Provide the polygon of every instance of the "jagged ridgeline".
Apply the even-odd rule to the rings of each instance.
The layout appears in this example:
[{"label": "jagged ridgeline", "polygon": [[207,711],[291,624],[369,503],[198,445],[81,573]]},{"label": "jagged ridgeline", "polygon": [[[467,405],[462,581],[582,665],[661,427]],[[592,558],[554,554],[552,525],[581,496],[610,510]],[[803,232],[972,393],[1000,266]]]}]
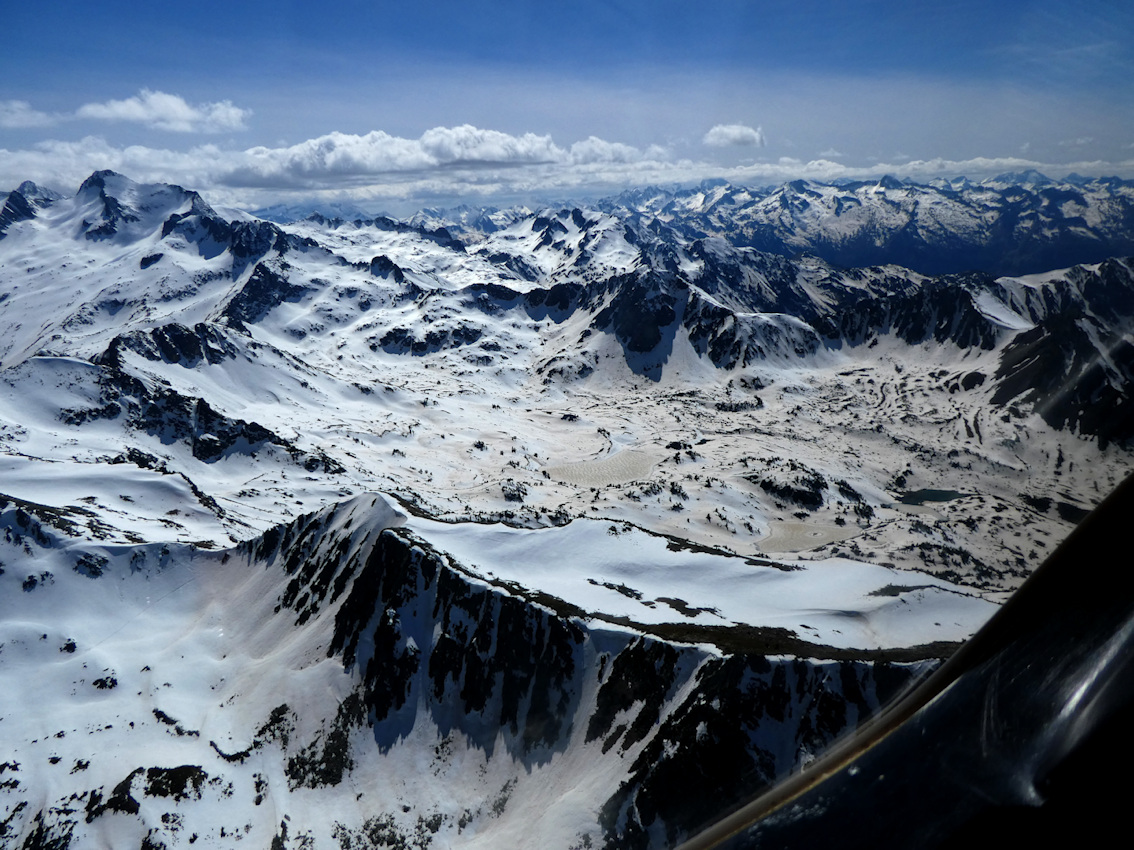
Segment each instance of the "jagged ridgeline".
[{"label": "jagged ridgeline", "polygon": [[734,801],[796,769],[934,663],[932,650],[863,653],[809,648],[818,658],[783,654],[783,630],[704,631],[702,645],[666,640],[664,626],[642,633],[590,618],[562,601],[478,576],[404,526],[405,516],[380,497],[365,496],[299,519],[224,553],[167,545],[92,548],[65,543],[57,526],[67,521],[41,506],[4,500],[4,549],[35,553],[36,576],[0,575],[5,600],[17,599],[22,616],[16,623],[7,604],[0,664],[9,674],[0,717],[6,740],[19,743],[2,764],[0,847],[223,846],[239,839],[252,846],[299,847],[556,846],[654,847],[669,845]]}]

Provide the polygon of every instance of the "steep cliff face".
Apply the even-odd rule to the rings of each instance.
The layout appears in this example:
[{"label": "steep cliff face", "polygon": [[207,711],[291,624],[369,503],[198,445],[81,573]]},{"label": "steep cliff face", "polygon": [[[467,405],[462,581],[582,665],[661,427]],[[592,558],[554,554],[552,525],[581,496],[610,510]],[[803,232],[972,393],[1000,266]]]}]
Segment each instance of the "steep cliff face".
[{"label": "steep cliff face", "polygon": [[[226,554],[153,546],[80,551],[66,547],[51,513],[9,501],[3,515],[6,548],[32,549],[46,566],[39,576],[0,575],[6,601],[18,596],[26,615],[18,627],[6,618],[0,672],[10,684],[28,665],[42,677],[7,690],[0,721],[13,748],[0,789],[0,847],[139,843],[144,846],[223,845],[238,835],[262,846],[353,847],[520,844],[535,835],[541,846],[655,847],[669,845],[727,805],[798,767],[926,666],[722,653],[592,621],[560,600],[483,580],[401,524],[405,517],[380,498],[365,497],[278,528]],[[44,709],[33,716],[22,709],[33,689]],[[60,612],[41,639],[36,618]]]},{"label": "steep cliff face", "polygon": [[[594,624],[570,615],[561,601],[546,597],[541,604],[474,579],[457,564],[406,529],[385,529],[361,562],[361,552],[332,576],[336,558],[296,560],[294,547],[283,566],[295,576],[284,598],[304,621],[316,600],[352,582],[336,612],[334,634],[328,652],[361,680],[357,692],[380,752],[417,725],[424,713],[442,736],[513,764],[554,770],[555,757],[580,748],[588,751],[594,777],[609,777],[597,817],[604,847],[664,847],[739,799],[795,769],[857,723],[924,667],[848,660],[829,662],[754,654],[720,655],[702,647],[669,643],[650,636],[592,628]],[[305,578],[308,591],[292,589]]]}]

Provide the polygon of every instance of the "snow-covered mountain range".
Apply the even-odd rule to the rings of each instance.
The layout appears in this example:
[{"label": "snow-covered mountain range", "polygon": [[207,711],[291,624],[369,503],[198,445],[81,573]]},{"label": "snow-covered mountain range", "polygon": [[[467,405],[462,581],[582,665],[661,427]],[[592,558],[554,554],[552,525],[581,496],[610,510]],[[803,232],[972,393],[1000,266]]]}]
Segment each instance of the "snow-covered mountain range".
[{"label": "snow-covered mountain range", "polygon": [[997,275],[1031,273],[1134,254],[1134,183],[1116,178],[1084,178],[1075,176],[1056,182],[1035,171],[998,176],[975,184],[962,178],[923,185],[885,177],[880,180],[831,185],[799,180],[772,189],[756,190],[711,181],[689,191],[636,190],[601,205],[605,209],[634,211],[672,223],[690,235],[721,235],[738,245],[790,256],[800,252],[813,253],[830,262],[849,267],[894,263],[932,275],[980,270]]},{"label": "snow-covered mountain range", "polygon": [[[931,275],[979,270],[996,275],[1035,273],[1134,253],[1134,182],[1117,178],[1085,178],[1073,175],[1059,182],[1034,171],[1001,175],[976,183],[962,178],[922,184],[885,177],[879,180],[827,184],[801,180],[770,188],[739,187],[713,179],[692,188],[644,187],[594,202],[592,208],[628,219],[663,222],[689,240],[721,235],[734,245],[790,257],[805,252],[846,268],[894,263]],[[451,210],[423,210],[409,221],[431,227],[444,226],[468,238],[494,232],[531,213],[526,207],[503,210],[462,206]],[[265,208],[258,215],[289,223],[310,214],[311,206]],[[349,220],[368,216],[325,208],[318,211]]]},{"label": "snow-covered mountain range", "polygon": [[[645,191],[579,207],[426,213],[409,220],[313,217],[282,224],[211,206],[196,192],[98,171],[68,198],[23,183],[0,207],[0,737],[0,847],[133,846],[411,847],[440,846],[654,847],[673,843],[735,800],[792,771],[972,633],[1085,513],[1134,467],[1134,276],[1129,185],[1116,181],[931,185],[792,185],[764,193],[713,184],[688,192]],[[932,277],[953,252],[973,271]],[[1038,272],[1036,264],[1057,255],[1064,269]]]}]

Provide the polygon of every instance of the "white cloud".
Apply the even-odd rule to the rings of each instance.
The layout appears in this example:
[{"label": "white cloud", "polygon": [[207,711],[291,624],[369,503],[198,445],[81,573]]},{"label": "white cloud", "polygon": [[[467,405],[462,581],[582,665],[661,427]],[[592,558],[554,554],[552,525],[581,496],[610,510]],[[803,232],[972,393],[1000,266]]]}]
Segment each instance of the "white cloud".
[{"label": "white cloud", "polygon": [[499,131],[485,130],[469,125],[462,125],[454,128],[437,127],[425,132],[418,142],[423,152],[441,165],[491,163],[509,164],[551,162],[563,159],[563,151],[553,143],[550,136],[541,136],[529,133],[517,137]]},{"label": "white cloud", "polygon": [[257,147],[231,158],[229,170],[220,179],[228,185],[257,187],[276,186],[316,188],[329,185],[358,184],[396,178],[399,174],[415,174],[442,169],[456,171],[497,167],[513,167],[563,161],[568,155],[547,137],[530,134],[519,136],[464,125],[450,128],[434,127],[415,140],[393,136],[382,131],[373,131],[364,135],[333,133],[290,146],[277,148]]},{"label": "white cloud", "polygon": [[703,136],[702,143],[712,147],[750,146],[766,147],[766,139],[761,128],[753,128],[738,124],[716,125]]},{"label": "white cloud", "polygon": [[518,135],[464,125],[453,127],[434,127],[417,139],[404,139],[377,130],[364,135],[333,133],[283,148],[255,147],[236,158],[222,182],[232,186],[266,186],[315,187],[333,184],[357,184],[391,179],[403,184],[414,176],[437,171],[453,184],[516,183],[526,180],[518,175],[502,179],[496,172],[513,172],[526,169],[528,176],[539,174],[543,180],[571,172],[593,174],[607,167],[618,169],[667,159],[666,150],[654,145],[645,150],[592,136],[566,149],[556,144],[550,136],[529,133]]},{"label": "white cloud", "polygon": [[572,144],[570,151],[570,160],[577,164],[610,163],[621,163],[628,164],[649,159],[658,160],[667,158],[666,150],[658,146],[651,146],[644,152],[635,147],[626,144],[609,142],[592,135],[586,139]]},{"label": "white cloud", "polygon": [[336,132],[290,146],[273,148],[258,146],[246,151],[230,175],[230,180],[238,185],[246,179],[253,185],[278,183],[287,184],[334,181],[354,177],[425,168],[437,163],[412,141],[395,137],[381,131],[374,131],[362,136]]},{"label": "white cloud", "polygon": [[832,147],[819,153],[818,156],[822,158],[841,158],[845,157],[845,154]]},{"label": "white cloud", "polygon": [[244,129],[244,122],[251,112],[235,106],[229,100],[192,105],[179,95],[144,89],[135,96],[126,99],[84,104],[76,110],[74,118],[137,123],[156,129],[174,132],[221,132]]},{"label": "white cloud", "polygon": [[454,202],[537,203],[543,198],[613,193],[630,186],[697,182],[707,177],[720,177],[742,185],[768,186],[800,178],[827,181],[839,178],[870,179],[887,174],[921,180],[962,175],[974,178],[1033,168],[1057,177],[1069,172],[1134,177],[1134,161],[1047,163],[1021,157],[893,161],[854,166],[823,157],[808,161],[790,157],[732,166],[672,158],[660,147],[640,148],[591,136],[564,147],[548,136],[530,134],[515,135],[467,126],[433,128],[414,140],[376,131],[363,135],[333,133],[290,146],[229,149],[210,144],[180,151],[142,146],[116,146],[97,136],[75,141],[46,141],[24,150],[0,150],[0,189],[9,188],[26,179],[69,193],[94,170],[110,168],[142,182],[172,182],[203,192],[211,203],[252,208],[279,201],[314,198],[347,199],[408,211],[424,206]]},{"label": "white cloud", "polygon": [[33,109],[28,102],[19,100],[0,101],[0,127],[10,129],[30,128],[51,126],[59,121],[57,117]]}]

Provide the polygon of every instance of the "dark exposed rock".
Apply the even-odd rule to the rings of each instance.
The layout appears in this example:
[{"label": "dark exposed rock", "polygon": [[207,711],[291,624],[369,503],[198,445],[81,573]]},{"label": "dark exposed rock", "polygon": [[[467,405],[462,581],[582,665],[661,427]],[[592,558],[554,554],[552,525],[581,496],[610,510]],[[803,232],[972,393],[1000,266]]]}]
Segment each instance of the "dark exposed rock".
[{"label": "dark exposed rock", "polygon": [[136,815],[140,809],[140,805],[133,795],[132,787],[135,779],[146,771],[142,766],[133,771],[115,787],[104,804],[101,789],[91,790],[86,807],[86,822],[90,823],[95,819],[110,811]]},{"label": "dark exposed rock", "polygon": [[108,558],[87,552],[79,556],[74,567],[74,571],[89,578],[98,578],[102,576],[108,562]]},{"label": "dark exposed rock", "polygon": [[209,778],[207,773],[200,766],[192,765],[182,765],[171,768],[151,767],[146,772],[145,795],[170,798],[177,801],[185,799],[200,799],[202,787]]},{"label": "dark exposed rock", "polygon": [[98,193],[97,197],[101,203],[101,220],[92,221],[84,220],[83,227],[85,238],[92,241],[108,239],[118,233],[120,225],[140,221],[139,217],[131,210],[123,205],[116,197],[107,194],[106,187],[107,178],[120,176],[111,171],[99,171],[94,173],[84,181],[79,190],[79,195]]},{"label": "dark exposed rock", "polygon": [[1113,442],[1128,444],[1134,436],[1134,347],[1117,333],[1089,317],[1070,314],[1055,316],[1022,333],[1003,350],[995,378],[997,383],[991,403],[1001,406],[1029,402],[1044,420],[1054,428],[1066,428],[1097,437],[1101,449]]},{"label": "dark exposed rock", "polygon": [[522,280],[535,281],[540,277],[540,271],[522,258],[515,255],[499,251],[482,255],[487,260],[495,265],[507,268]]},{"label": "dark exposed rock", "polygon": [[[911,669],[857,662],[818,663],[796,659],[730,656],[707,662],[696,675],[697,687],[668,714],[633,764],[631,777],[604,806],[600,818],[607,848],[644,848],[653,845],[647,831],[661,821],[667,844],[674,844],[690,831],[704,825],[758,789],[774,782],[802,753],[814,753],[855,725],[911,678]],[[778,729],[783,737],[774,744],[759,731],[765,723]]]},{"label": "dark exposed rock", "polygon": [[[331,474],[341,472],[343,468],[338,462],[320,452],[308,454],[273,432],[257,423],[227,417],[215,410],[204,399],[187,397],[164,386],[147,384],[113,364],[120,361],[120,351],[131,342],[127,340],[107,350],[98,379],[100,391],[99,405],[90,408],[62,410],[60,419],[68,425],[80,426],[89,421],[124,417],[127,427],[140,430],[159,438],[165,444],[183,442],[189,445],[194,457],[206,463],[215,462],[231,452],[252,454],[266,446],[277,446],[286,451],[293,461],[311,470],[320,469]],[[154,463],[141,455],[129,456],[122,459],[144,466]],[[200,336],[185,334],[181,338],[187,346]],[[147,335],[132,338],[132,342],[142,347]],[[169,353],[184,353],[184,349],[170,348]],[[211,501],[211,497],[199,494],[202,501]],[[159,466],[151,466],[159,471],[165,471]],[[158,335],[168,344],[169,338]],[[155,351],[161,351],[155,342]]]},{"label": "dark exposed rock", "polygon": [[670,291],[670,287],[660,281],[631,277],[609,281],[607,286],[615,294],[610,304],[595,315],[591,326],[614,333],[628,351],[638,353],[650,352],[659,346],[666,331],[678,318],[675,308],[679,304],[676,296]]},{"label": "dark exposed rock", "polygon": [[406,279],[403,269],[391,260],[386,255],[378,255],[373,258],[369,265],[369,270],[371,274],[377,277],[392,277],[396,283],[404,283]]},{"label": "dark exposed rock", "polygon": [[328,730],[298,754],[288,759],[286,773],[290,790],[302,787],[314,788],[338,785],[354,765],[349,742],[350,730],[364,726],[366,719],[366,707],[357,692],[344,699]]},{"label": "dark exposed rock", "polygon": [[[369,226],[390,232],[405,233],[413,233],[441,247],[464,253],[465,245],[452,235],[449,230],[444,227],[433,229],[393,220],[386,216],[378,216],[372,219],[358,219],[353,223],[359,226]],[[337,219],[328,221],[317,215],[311,217],[317,221],[322,219],[325,223],[336,226],[343,223]]]},{"label": "dark exposed rock", "polygon": [[236,356],[238,350],[223,327],[210,323],[197,323],[192,329],[174,322],[148,331],[134,331],[115,337],[98,359],[101,364],[120,367],[124,364],[122,356],[125,351],[131,351],[155,362],[175,363],[192,369],[203,362],[215,365]]},{"label": "dark exposed rock", "polygon": [[[254,323],[260,320],[274,308],[285,302],[299,300],[309,291],[306,287],[292,284],[282,271],[274,270],[263,263],[258,263],[248,280],[237,294],[233,296],[223,310],[222,315],[231,327],[243,330],[245,323]],[[252,245],[249,249],[249,255],[263,256],[256,253],[257,247]]]},{"label": "dark exposed rock", "polygon": [[[15,543],[15,537],[27,537],[39,545],[45,547],[52,545],[52,539],[47,527],[71,536],[77,536],[82,533],[79,523],[85,523],[90,531],[91,523],[98,523],[94,513],[86,508],[72,505],[61,507],[48,506],[0,493],[0,524],[9,525]],[[40,574],[49,577],[50,572]]]},{"label": "dark exposed rock", "polygon": [[824,493],[829,488],[825,478],[819,473],[793,461],[789,461],[788,470],[778,470],[774,474],[745,476],[746,479],[757,485],[767,493],[780,499],[798,504],[810,510],[817,510],[824,504],[825,498]]},{"label": "dark exposed rock", "polygon": [[522,483],[509,479],[501,484],[502,493],[506,501],[512,502],[523,503],[527,493],[527,489]]},{"label": "dark exposed rock", "polygon": [[[446,723],[491,729],[508,728],[523,751],[558,746],[562,741],[567,707],[576,691],[582,633],[577,627],[502,591],[474,587],[442,558],[403,531],[384,531],[336,616],[335,636],[329,651],[342,654],[346,665],[363,664],[367,699],[374,721],[379,723],[406,704],[420,670],[427,672],[430,683],[429,702]],[[407,634],[408,622],[420,622],[423,616],[438,624],[439,633],[435,641],[416,630]],[[357,656],[359,646],[369,646],[370,656]]]},{"label": "dark exposed rock", "polygon": [[377,343],[381,348],[390,353],[406,353],[418,356],[473,344],[480,340],[484,334],[483,329],[464,324],[445,327],[433,327],[422,336],[418,337],[416,331],[405,328],[394,328],[385,333]]},{"label": "dark exposed rock", "polygon": [[[23,850],[66,850],[70,847],[75,823],[69,820],[57,821],[49,816],[45,818],[45,814],[41,809],[32,820],[32,827],[29,831],[22,845]],[[8,832],[8,825],[6,820],[0,823],[0,839],[5,838]],[[22,807],[26,806],[26,801],[21,801],[12,813],[13,817]]]},{"label": "dark exposed rock", "polygon": [[5,237],[7,229],[13,224],[20,221],[29,220],[36,216],[36,212],[33,206],[19,190],[10,193],[0,211],[0,240]]},{"label": "dark exposed rock", "polygon": [[[617,743],[622,731],[626,732],[621,749],[625,751],[645,737],[657,724],[661,710],[676,680],[678,653],[671,645],[639,637],[614,658],[609,674],[599,689],[595,713],[591,715],[586,732],[587,742],[604,737],[603,750],[608,750]],[[629,725],[623,724],[611,733],[615,718],[629,709],[632,715]]]}]

